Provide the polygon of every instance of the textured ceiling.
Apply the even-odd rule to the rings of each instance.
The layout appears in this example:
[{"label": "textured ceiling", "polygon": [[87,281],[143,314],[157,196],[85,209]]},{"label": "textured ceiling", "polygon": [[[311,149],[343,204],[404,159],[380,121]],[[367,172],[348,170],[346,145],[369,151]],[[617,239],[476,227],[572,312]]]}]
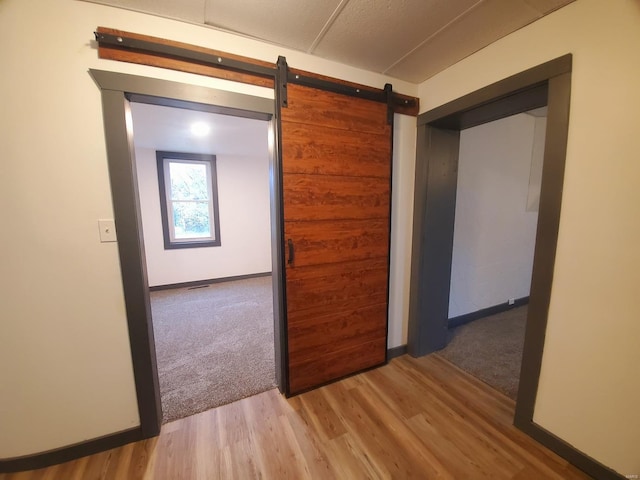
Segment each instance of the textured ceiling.
[{"label": "textured ceiling", "polygon": [[265,0],[85,0],[210,26],[221,30],[233,32],[321,57],[415,83],[420,83],[471,54],[574,0]]}]

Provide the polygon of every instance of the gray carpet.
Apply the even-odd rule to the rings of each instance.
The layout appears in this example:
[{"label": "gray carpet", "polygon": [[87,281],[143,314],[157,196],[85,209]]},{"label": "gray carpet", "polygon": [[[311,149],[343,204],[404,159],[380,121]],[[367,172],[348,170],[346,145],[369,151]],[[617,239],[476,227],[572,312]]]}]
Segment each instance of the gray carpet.
[{"label": "gray carpet", "polygon": [[205,288],[165,290],[151,293],[151,301],[164,423],[191,415],[262,392],[275,387],[273,312],[271,277],[261,277],[251,279],[213,284]]},{"label": "gray carpet", "polygon": [[527,306],[512,309],[508,311],[476,320],[468,324],[458,327],[452,331],[452,339],[446,348],[438,352],[452,363],[475,376],[499,391],[514,399],[517,395],[523,347],[527,313]]}]

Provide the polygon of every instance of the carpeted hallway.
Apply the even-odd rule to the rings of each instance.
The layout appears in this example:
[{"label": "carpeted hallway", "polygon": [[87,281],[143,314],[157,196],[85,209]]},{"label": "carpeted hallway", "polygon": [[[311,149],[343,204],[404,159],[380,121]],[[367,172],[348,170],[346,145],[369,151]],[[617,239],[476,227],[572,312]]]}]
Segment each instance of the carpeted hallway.
[{"label": "carpeted hallway", "polygon": [[273,311],[271,276],[213,284],[203,288],[165,290],[151,293],[151,302],[164,423],[198,413],[275,387]]},{"label": "carpeted hallway", "polygon": [[527,306],[522,306],[497,314],[479,319],[450,331],[452,337],[447,347],[438,353],[462,369],[468,372],[514,400],[517,396],[527,314]]}]

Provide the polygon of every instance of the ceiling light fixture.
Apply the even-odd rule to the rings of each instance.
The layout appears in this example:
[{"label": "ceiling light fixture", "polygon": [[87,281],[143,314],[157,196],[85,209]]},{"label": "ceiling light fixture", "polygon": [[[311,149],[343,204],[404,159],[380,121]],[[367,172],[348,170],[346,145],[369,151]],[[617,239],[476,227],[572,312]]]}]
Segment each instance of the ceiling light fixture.
[{"label": "ceiling light fixture", "polygon": [[210,128],[209,124],[208,124],[204,122],[196,122],[192,124],[190,129],[192,134],[195,136],[202,137],[207,136],[210,132],[211,128]]}]

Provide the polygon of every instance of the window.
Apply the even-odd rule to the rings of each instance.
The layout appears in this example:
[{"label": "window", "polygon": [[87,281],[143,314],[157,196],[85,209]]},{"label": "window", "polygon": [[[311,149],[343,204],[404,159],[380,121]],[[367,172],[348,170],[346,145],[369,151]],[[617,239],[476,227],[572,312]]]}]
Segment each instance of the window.
[{"label": "window", "polygon": [[165,249],[217,246],[221,246],[218,208],[216,162],[216,157],[212,155],[157,151],[156,155],[157,161],[160,197]]}]

